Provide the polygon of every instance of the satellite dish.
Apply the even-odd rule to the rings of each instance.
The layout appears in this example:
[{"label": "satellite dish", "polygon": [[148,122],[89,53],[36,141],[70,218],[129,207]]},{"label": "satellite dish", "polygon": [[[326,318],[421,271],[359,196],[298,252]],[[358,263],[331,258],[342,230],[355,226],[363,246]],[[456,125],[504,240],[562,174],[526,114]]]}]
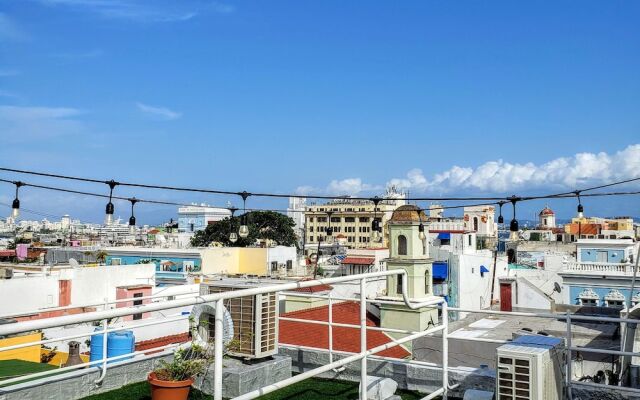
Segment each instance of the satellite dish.
[{"label": "satellite dish", "polygon": [[73,258],[70,258],[69,261],[69,265],[73,268],[79,268],[80,266],[77,260]]},{"label": "satellite dish", "polygon": [[561,293],[562,288],[561,287],[558,282],[554,282],[554,291],[559,292],[557,293]]}]

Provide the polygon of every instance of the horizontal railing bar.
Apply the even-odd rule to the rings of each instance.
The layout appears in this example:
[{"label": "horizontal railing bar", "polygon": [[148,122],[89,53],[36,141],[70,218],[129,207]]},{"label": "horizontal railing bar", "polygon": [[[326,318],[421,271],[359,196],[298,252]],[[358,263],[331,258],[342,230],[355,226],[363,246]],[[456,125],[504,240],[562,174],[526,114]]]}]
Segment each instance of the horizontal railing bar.
[{"label": "horizontal railing bar", "polygon": [[61,342],[72,339],[76,339],[105,333],[115,332],[137,328],[148,326],[156,325],[184,320],[190,317],[186,315],[169,319],[159,319],[145,323],[121,327],[115,327],[109,328],[105,331],[101,329],[97,331],[93,331],[88,333],[71,335],[62,337],[24,343],[4,347],[0,347],[0,353],[26,347],[51,343]]},{"label": "horizontal railing bar", "polygon": [[35,311],[28,311],[19,313],[3,315],[0,318],[11,318],[16,317],[36,314],[55,311],[60,311],[78,308],[98,307],[101,306],[122,303],[143,300],[153,299],[165,297],[180,296],[199,295],[198,291],[190,291],[176,294],[161,294],[132,298],[119,299],[98,303],[79,305],[73,305],[60,307],[46,308],[42,308]]},{"label": "horizontal railing bar", "polygon": [[443,386],[442,388],[440,388],[430,394],[426,396],[419,400],[430,400],[435,398],[444,393],[445,390]]},{"label": "horizontal railing bar", "polygon": [[[332,322],[330,325],[328,321],[311,320],[301,319],[286,317],[278,317],[279,320],[289,321],[294,322],[307,323],[327,326],[331,325],[336,327],[353,328],[360,329],[360,325],[340,323]],[[411,334],[418,333],[417,331],[412,331],[390,328],[386,328],[371,326],[367,326],[366,329],[371,330],[386,332],[390,332],[407,334]]]},{"label": "horizontal railing bar", "polygon": [[[23,376],[0,381],[0,393],[10,384],[22,381],[26,379],[31,379],[73,370],[88,367],[95,366],[95,364],[101,364],[106,360],[102,358],[101,359],[71,366],[29,374]],[[169,348],[181,346],[179,344],[171,344],[154,348],[134,352],[122,355],[107,358],[106,361],[116,361],[143,354],[165,350]],[[38,385],[38,382],[34,382],[34,386]]]},{"label": "horizontal railing bar", "polygon": [[[327,284],[342,282],[370,277],[398,275],[406,275],[406,271],[402,269],[387,271],[381,271],[344,277],[318,279],[265,286],[198,296],[192,298],[171,300],[132,307],[126,307],[74,315],[65,316],[0,325],[0,336],[59,326],[69,325],[136,314],[211,302],[233,298],[263,294]],[[413,309],[422,307],[429,303],[413,303],[406,294],[403,285],[403,295],[406,306]]]}]

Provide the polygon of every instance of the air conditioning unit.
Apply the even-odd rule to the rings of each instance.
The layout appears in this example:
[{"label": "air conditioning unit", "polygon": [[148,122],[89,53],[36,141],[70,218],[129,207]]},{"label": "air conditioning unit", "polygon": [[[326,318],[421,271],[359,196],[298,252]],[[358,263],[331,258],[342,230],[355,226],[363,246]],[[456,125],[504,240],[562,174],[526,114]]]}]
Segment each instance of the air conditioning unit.
[{"label": "air conditioning unit", "polygon": [[497,350],[496,400],[560,400],[565,398],[565,389],[564,368],[566,363],[563,339],[552,337],[527,335],[522,336],[507,344],[500,346]]},{"label": "air conditioning unit", "polygon": [[[224,301],[225,306],[231,315],[233,321],[234,331],[232,342],[229,346],[227,351],[231,355],[252,359],[268,357],[278,353],[278,299],[277,292],[229,299]],[[200,285],[200,294],[202,295],[253,288],[259,286],[260,282],[248,281],[242,279],[230,280],[206,281]],[[215,316],[210,316],[210,338],[214,337]]]}]

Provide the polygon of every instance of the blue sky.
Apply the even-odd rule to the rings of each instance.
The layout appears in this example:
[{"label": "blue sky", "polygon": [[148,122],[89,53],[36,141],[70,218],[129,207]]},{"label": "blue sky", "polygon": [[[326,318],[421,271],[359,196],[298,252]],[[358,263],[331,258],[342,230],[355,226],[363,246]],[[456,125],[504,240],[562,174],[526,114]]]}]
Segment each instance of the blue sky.
[{"label": "blue sky", "polygon": [[[4,166],[131,181],[250,191],[374,194],[392,182],[416,195],[546,193],[640,175],[640,3],[633,1],[528,1],[432,1],[270,1],[0,0],[0,161]],[[25,192],[23,206],[39,211],[100,220],[104,202],[29,190]],[[590,201],[593,213],[638,215],[638,196],[614,201]],[[226,204],[227,198],[156,192],[119,192],[140,197]],[[147,206],[139,211],[152,223],[172,215],[172,209]],[[106,188],[24,177],[25,181],[98,191]],[[568,217],[574,212],[575,203],[550,203]],[[0,184],[0,203],[10,202],[13,188]],[[254,206],[283,207],[283,202],[252,200]],[[535,203],[522,209],[529,214],[544,204]]]}]

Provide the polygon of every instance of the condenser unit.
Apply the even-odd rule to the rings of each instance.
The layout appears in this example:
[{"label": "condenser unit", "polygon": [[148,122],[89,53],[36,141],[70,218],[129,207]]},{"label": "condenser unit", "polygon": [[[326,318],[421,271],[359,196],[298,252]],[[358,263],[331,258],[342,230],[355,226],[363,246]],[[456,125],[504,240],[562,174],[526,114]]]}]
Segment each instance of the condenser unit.
[{"label": "condenser unit", "polygon": [[[228,354],[246,358],[262,358],[278,354],[278,297],[276,292],[256,295],[246,296],[224,300],[224,304],[230,314],[233,321],[234,334],[232,340],[227,349]],[[200,294],[203,295],[258,287],[261,283],[242,279],[216,281],[206,281],[200,285]],[[210,316],[210,337],[214,337],[215,316]]]},{"label": "condenser unit", "polygon": [[560,400],[565,398],[564,372],[565,356],[563,340],[559,338],[528,335],[519,337],[512,342],[501,346],[497,350],[496,400]]}]

